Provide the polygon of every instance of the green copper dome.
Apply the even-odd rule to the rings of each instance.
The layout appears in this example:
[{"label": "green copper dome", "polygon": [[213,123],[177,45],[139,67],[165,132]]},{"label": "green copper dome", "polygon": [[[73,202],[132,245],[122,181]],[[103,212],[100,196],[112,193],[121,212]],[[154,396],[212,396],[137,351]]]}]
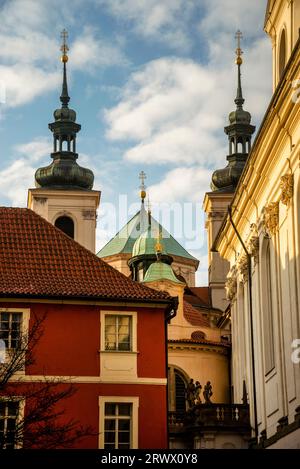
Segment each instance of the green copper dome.
[{"label": "green copper dome", "polygon": [[155,254],[156,252],[156,248],[158,233],[158,229],[153,228],[152,226],[153,225],[149,226],[147,230],[138,237],[134,244],[132,252],[132,257],[151,254]]},{"label": "green copper dome", "polygon": [[144,283],[149,282],[165,280],[168,280],[175,283],[179,284],[184,285],[184,283],[178,280],[171,266],[171,265],[165,263],[159,260],[157,260],[157,261],[151,264],[146,273],[143,281]]}]

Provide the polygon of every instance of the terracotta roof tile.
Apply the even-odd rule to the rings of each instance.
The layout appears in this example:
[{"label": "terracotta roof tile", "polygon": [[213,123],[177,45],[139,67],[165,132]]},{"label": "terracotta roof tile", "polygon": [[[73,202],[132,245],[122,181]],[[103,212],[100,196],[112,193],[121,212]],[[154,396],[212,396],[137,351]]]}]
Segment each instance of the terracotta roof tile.
[{"label": "terracotta roof tile", "polygon": [[194,308],[191,304],[184,300],[183,303],[183,310],[185,319],[193,326],[197,326],[210,327],[210,325],[208,319],[204,317],[202,313],[198,309]]},{"label": "terracotta roof tile", "polygon": [[0,294],[11,296],[36,296],[93,298],[119,300],[136,300],[165,301],[171,298],[167,293],[157,291],[138,283],[134,282],[100,259],[94,254],[83,247],[38,215],[29,209],[0,207]]},{"label": "terracotta roof tile", "polygon": [[210,306],[210,300],[209,291],[209,287],[189,287],[192,293],[205,305]]},{"label": "terracotta roof tile", "polygon": [[220,342],[207,340],[205,339],[198,340],[194,339],[169,339],[168,342],[171,343],[177,343],[196,344],[204,344],[217,346],[221,346],[227,348],[231,348],[231,345],[232,344],[221,341]]}]

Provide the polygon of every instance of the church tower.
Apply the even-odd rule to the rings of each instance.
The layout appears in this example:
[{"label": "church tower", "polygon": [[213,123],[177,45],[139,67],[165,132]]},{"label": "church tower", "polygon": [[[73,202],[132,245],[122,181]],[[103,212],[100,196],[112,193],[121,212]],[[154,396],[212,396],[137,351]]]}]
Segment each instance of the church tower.
[{"label": "church tower", "polygon": [[76,112],[68,106],[70,100],[67,83],[67,64],[68,58],[67,33],[64,29],[62,33],[63,43],[61,49],[62,53],[63,73],[62,93],[60,97],[61,107],[53,112],[55,121],[49,124],[49,128],[53,134],[53,150],[51,154],[52,162],[49,166],[37,169],[35,176],[35,182],[36,188],[28,190],[28,207],[59,228],[90,251],[95,252],[96,226],[96,213],[100,200],[100,192],[92,190],[94,179],[92,170],[77,165],[78,154],[76,150],[76,137],[82,126],[76,123]]},{"label": "church tower", "polygon": [[251,148],[251,138],[256,128],[251,124],[251,114],[243,109],[244,102],[241,79],[242,52],[240,43],[242,35],[239,30],[236,34],[237,43],[236,56],[236,60],[238,76],[237,83],[237,94],[235,99],[236,109],[229,114],[229,125],[224,129],[229,141],[229,153],[227,157],[228,165],[224,168],[218,169],[213,173],[211,185],[212,192],[206,193],[204,200],[204,209],[207,215],[206,222],[206,227],[208,235],[209,284],[211,295],[212,307],[219,308],[224,311],[228,303],[225,297],[225,282],[229,267],[228,262],[220,257],[219,253],[211,251],[213,244],[233,196],[244,167]]}]

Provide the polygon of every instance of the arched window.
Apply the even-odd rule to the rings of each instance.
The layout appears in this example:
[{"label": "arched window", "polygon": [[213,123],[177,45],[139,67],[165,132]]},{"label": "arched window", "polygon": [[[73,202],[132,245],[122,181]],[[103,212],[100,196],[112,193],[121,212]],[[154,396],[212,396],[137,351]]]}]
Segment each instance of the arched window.
[{"label": "arched window", "polygon": [[173,411],[180,412],[186,412],[186,394],[185,392],[187,384],[189,380],[188,376],[182,371],[176,367],[170,365],[168,372],[168,380],[169,402],[169,410],[175,412]]},{"label": "arched window", "polygon": [[185,382],[181,374],[176,370],[175,371],[175,403],[176,411],[178,411],[182,412],[186,410],[185,397],[185,389],[186,387]]},{"label": "arched window", "polygon": [[286,36],[285,29],[283,29],[281,34],[279,50],[279,77],[280,79],[282,75],[285,68],[286,62]]},{"label": "arched window", "polygon": [[55,222],[55,226],[65,233],[66,234],[73,239],[74,239],[74,223],[72,219],[70,217],[66,216],[60,216],[62,217],[58,217]]}]

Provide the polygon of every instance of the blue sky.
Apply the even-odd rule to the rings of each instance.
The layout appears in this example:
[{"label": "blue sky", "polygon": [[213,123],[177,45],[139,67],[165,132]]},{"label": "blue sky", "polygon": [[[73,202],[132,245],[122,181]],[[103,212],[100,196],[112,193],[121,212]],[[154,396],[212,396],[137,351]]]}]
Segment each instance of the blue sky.
[{"label": "blue sky", "polygon": [[206,283],[206,250],[203,212],[201,208],[204,194],[208,189],[213,168],[226,166],[227,142],[223,129],[233,105],[236,88],[236,67],[234,63],[235,31],[241,29],[244,35],[243,89],[246,109],[252,113],[252,121],[258,127],[271,95],[271,44],[263,29],[265,1],[229,0],[70,0],[63,2],[56,0],[0,0],[0,201],[1,205],[26,206],[27,189],[34,186],[34,171],[50,162],[51,140],[48,123],[52,121],[54,108],[58,107],[61,82],[60,33],[63,28],[68,29],[70,50],[68,67],[70,106],[77,111],[77,120],[82,126],[78,141],[79,164],[90,167],[95,173],[95,189],[102,191],[97,233],[97,248],[101,247],[138,208],[139,171],[144,170],[154,214],[201,263],[198,278],[200,284]]}]

